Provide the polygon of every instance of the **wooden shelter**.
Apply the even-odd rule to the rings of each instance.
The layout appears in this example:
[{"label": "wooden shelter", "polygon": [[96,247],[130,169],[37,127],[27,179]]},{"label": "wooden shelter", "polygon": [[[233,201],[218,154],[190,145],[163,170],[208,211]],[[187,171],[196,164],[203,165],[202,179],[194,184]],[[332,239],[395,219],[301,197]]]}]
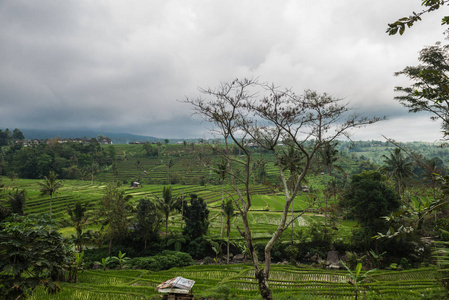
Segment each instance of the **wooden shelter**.
[{"label": "wooden shelter", "polygon": [[192,289],[195,281],[184,278],[180,276],[173,278],[159,284],[156,289],[160,293],[165,293],[167,297],[164,297],[164,299],[171,300],[192,300],[195,298],[192,294]]}]

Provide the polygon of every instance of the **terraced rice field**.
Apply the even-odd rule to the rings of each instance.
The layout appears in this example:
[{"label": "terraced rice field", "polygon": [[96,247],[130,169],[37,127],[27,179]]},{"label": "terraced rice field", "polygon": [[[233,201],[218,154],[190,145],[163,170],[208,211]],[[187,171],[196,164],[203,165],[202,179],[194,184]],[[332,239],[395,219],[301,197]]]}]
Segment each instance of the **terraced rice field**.
[{"label": "terraced rice field", "polygon": [[[208,265],[174,268],[166,271],[152,272],[141,270],[104,271],[86,271],[80,275],[80,282],[76,284],[63,284],[63,291],[59,294],[52,296],[46,295],[42,290],[38,290],[30,299],[35,300],[40,299],[87,299],[139,299],[157,295],[155,288],[158,284],[168,279],[179,276],[195,280],[194,295],[207,295],[208,291],[220,285],[225,285],[229,287],[232,295],[240,299],[260,299],[252,266],[243,264],[224,266]],[[273,265],[270,277],[270,284],[275,298],[284,295],[289,295],[298,299],[305,297],[309,299],[353,299],[354,289],[345,281],[349,279],[344,271],[333,271],[318,269]],[[420,299],[424,294],[443,291],[443,287],[438,284],[436,271],[432,268],[422,268],[417,270],[403,271],[383,271],[372,274],[362,288],[362,295],[365,294],[367,299],[385,296],[404,299]]]}]

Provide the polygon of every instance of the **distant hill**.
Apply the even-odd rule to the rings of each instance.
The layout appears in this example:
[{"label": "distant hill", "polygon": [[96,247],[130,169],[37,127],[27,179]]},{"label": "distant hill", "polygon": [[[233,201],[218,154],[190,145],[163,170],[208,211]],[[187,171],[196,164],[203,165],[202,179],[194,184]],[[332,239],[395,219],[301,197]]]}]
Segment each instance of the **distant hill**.
[{"label": "distant hill", "polygon": [[63,138],[95,138],[100,135],[111,138],[114,144],[126,144],[132,141],[151,142],[155,142],[162,141],[165,139],[148,136],[137,135],[126,133],[112,132],[108,132],[88,130],[50,130],[28,129],[21,129],[26,139],[45,139],[58,137]]}]

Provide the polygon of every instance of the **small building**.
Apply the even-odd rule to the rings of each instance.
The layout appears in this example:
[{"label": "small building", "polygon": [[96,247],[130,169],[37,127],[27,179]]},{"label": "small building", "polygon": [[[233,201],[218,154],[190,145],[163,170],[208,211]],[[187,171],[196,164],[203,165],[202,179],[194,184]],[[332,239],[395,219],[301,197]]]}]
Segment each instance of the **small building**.
[{"label": "small building", "polygon": [[193,286],[195,282],[194,280],[190,280],[179,276],[178,277],[170,279],[158,285],[156,289],[159,293],[165,293],[164,299],[171,300],[193,300],[194,298],[192,291]]},{"label": "small building", "polygon": [[138,182],[132,182],[131,185],[132,188],[138,188],[140,185],[140,183]]}]

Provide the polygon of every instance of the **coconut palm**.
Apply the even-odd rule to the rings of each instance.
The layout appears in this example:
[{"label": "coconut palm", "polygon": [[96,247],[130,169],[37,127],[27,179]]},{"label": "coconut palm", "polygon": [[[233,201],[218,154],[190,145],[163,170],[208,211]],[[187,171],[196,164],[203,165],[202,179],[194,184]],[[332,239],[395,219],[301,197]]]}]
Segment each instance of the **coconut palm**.
[{"label": "coconut palm", "polygon": [[[303,161],[304,157],[302,153],[295,149],[293,145],[290,145],[287,152],[285,149],[280,157],[281,166],[282,165],[284,170],[290,170],[290,175],[287,183],[292,191],[296,183],[299,174],[302,170]],[[292,245],[294,238],[294,222],[291,222],[291,233]],[[292,220],[294,217],[294,206],[292,200],[291,207],[291,214]]]},{"label": "coconut palm", "polygon": [[219,177],[222,187],[222,191],[221,218],[221,228],[220,233],[221,231],[221,236],[223,239],[224,229],[223,225],[224,205],[225,205],[224,200],[224,185],[226,177],[227,167],[227,162],[224,160],[222,160],[222,162],[218,164],[217,165],[217,169],[214,170],[214,171]]},{"label": "coconut palm", "polygon": [[324,144],[324,145],[321,149],[320,153],[320,157],[322,162],[325,166],[327,170],[326,179],[326,186],[327,192],[325,198],[325,219],[324,223],[326,229],[327,227],[327,209],[328,205],[330,188],[329,187],[329,176],[332,176],[332,169],[333,165],[338,159],[338,150],[335,149],[337,145],[336,141],[335,143],[328,142]]},{"label": "coconut palm", "polygon": [[44,181],[40,182],[37,183],[40,187],[41,196],[42,195],[50,195],[50,204],[49,206],[50,216],[52,212],[52,199],[54,194],[56,194],[57,190],[61,188],[64,184],[62,182],[57,180],[57,175],[52,171],[51,170],[49,176],[44,178]]},{"label": "coconut palm", "polygon": [[8,173],[8,178],[9,178],[11,182],[11,186],[14,186],[14,180],[18,178],[18,174],[16,172],[12,171]]},{"label": "coconut palm", "polygon": [[26,191],[24,190],[20,190],[20,192],[17,188],[14,192],[10,192],[8,195],[10,205],[13,213],[16,213],[20,215],[24,215],[24,210],[26,199]]},{"label": "coconut palm", "polygon": [[412,169],[413,163],[407,158],[403,155],[400,148],[395,148],[394,151],[390,151],[390,156],[383,155],[385,166],[382,167],[382,170],[388,172],[390,177],[393,177],[394,182],[395,181],[397,193],[400,195],[403,195],[406,180],[414,175]]},{"label": "coconut palm", "polygon": [[168,223],[169,217],[171,212],[177,209],[179,206],[180,199],[177,197],[173,197],[172,192],[172,188],[170,187],[164,187],[162,193],[162,198],[156,197],[156,205],[158,210],[164,215],[165,220],[166,238],[168,235]]},{"label": "coconut palm", "polygon": [[235,216],[234,211],[233,203],[231,199],[229,199],[226,203],[224,207],[224,213],[226,217],[227,237],[227,264],[229,264],[229,257],[230,239],[231,219],[231,218]]},{"label": "coconut palm", "polygon": [[172,159],[167,160],[169,161],[163,161],[163,163],[167,168],[167,183],[170,184],[170,172],[171,168],[175,165],[176,162]]},{"label": "coconut palm", "polygon": [[93,183],[95,173],[96,175],[100,170],[100,168],[98,163],[97,162],[93,162],[90,168],[91,180],[91,186]]},{"label": "coconut palm", "polygon": [[304,158],[302,153],[294,148],[293,146],[289,146],[287,151],[284,150],[280,158],[281,163],[283,167],[283,170],[289,170],[290,172],[289,184],[293,186],[296,181],[297,175],[298,174],[302,171],[303,158]]},{"label": "coconut palm", "polygon": [[73,208],[69,206],[67,211],[74,226],[76,231],[75,242],[76,248],[78,252],[81,252],[82,248],[82,241],[89,235],[83,234],[83,229],[87,224],[88,219],[88,215],[86,213],[88,206],[87,204],[82,204],[80,200],[79,201],[78,199]]}]

